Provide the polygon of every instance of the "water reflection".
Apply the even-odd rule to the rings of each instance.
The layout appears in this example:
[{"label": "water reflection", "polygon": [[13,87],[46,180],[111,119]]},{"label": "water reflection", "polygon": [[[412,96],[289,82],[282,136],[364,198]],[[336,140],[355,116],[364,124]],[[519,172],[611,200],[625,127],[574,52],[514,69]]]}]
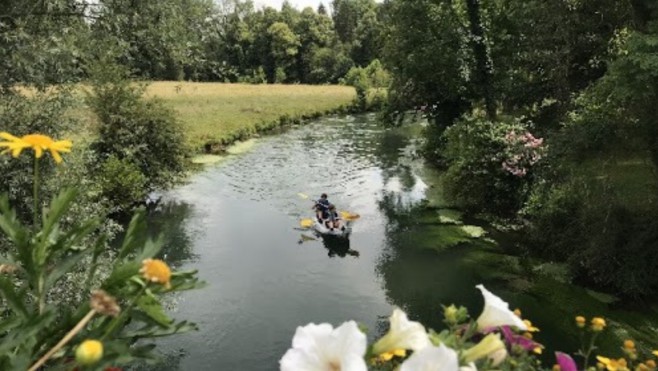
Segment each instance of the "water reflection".
[{"label": "water reflection", "polygon": [[328,256],[332,258],[337,256],[343,258],[347,256],[359,257],[360,253],[356,250],[350,248],[350,239],[337,236],[327,235],[321,235],[320,238],[324,247],[328,250]]},{"label": "water reflection", "polygon": [[190,262],[195,260],[199,257],[194,253],[193,246],[194,241],[192,236],[196,231],[191,231],[188,222],[193,212],[193,207],[191,204],[177,200],[170,199],[161,201],[155,209],[149,212],[148,221],[148,232],[151,237],[155,238],[159,236],[163,239],[164,243],[160,256],[170,264],[175,267],[180,266],[186,262]]}]

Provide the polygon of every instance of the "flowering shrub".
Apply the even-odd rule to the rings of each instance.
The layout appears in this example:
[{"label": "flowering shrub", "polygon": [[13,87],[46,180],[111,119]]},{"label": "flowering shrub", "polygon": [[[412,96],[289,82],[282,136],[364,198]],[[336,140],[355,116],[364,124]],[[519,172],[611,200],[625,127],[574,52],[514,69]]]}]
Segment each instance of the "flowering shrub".
[{"label": "flowering shrub", "polygon": [[[280,360],[280,370],[285,371],[302,370],[306,371],[327,370],[360,371],[368,369],[410,371],[422,370],[453,371],[498,370],[546,370],[537,357],[544,347],[533,339],[533,334],[539,331],[529,320],[521,318],[520,310],[511,311],[507,303],[489,291],[482,285],[477,285],[484,297],[484,309],[476,320],[470,320],[466,308],[453,305],[444,308],[444,321],[448,328],[438,333],[431,330],[427,331],[422,324],[409,320],[405,312],[397,308],[392,313],[388,332],[372,344],[368,344],[366,336],[354,321],[347,321],[335,329],[329,324],[309,324],[296,330],[291,347]],[[582,331],[581,338],[590,340],[577,354],[583,360],[581,368],[569,354],[556,352],[553,370],[571,371],[595,369],[589,366],[594,354],[596,338],[606,326],[605,319],[595,316],[588,327],[584,317],[576,316],[575,323]],[[637,362],[639,355],[632,340],[626,340],[623,346],[625,357],[617,359],[596,355],[598,370],[637,370],[656,371],[657,350],[643,362]]]},{"label": "flowering shrub", "polygon": [[445,130],[443,137],[446,142],[444,156],[449,166],[444,183],[445,188],[449,195],[461,205],[467,208],[503,216],[511,215],[519,209],[527,196],[527,185],[532,181],[530,176],[533,166],[544,156],[545,146],[542,139],[535,138],[528,130],[526,124],[517,119],[509,121],[493,122],[474,116],[466,116],[462,120]]},{"label": "flowering shrub", "polygon": [[[26,150],[33,152],[33,187],[34,213],[32,223],[26,224],[20,220],[6,195],[0,197],[0,229],[4,235],[0,243],[0,291],[3,320],[0,329],[0,370],[36,370],[42,367],[98,369],[130,363],[139,359],[153,361],[152,345],[137,341],[194,330],[196,325],[185,322],[176,322],[165,314],[159,299],[163,294],[199,287],[195,272],[172,272],[165,262],[153,258],[161,248],[161,243],[145,239],[144,212],[139,213],[132,219],[120,249],[111,255],[112,259],[102,263],[109,266],[107,275],[101,275],[99,257],[104,251],[106,237],[95,233],[103,221],[96,219],[83,220],[69,227],[64,222],[74,203],[76,191],[71,189],[61,190],[45,210],[41,210],[39,171],[40,164],[48,153],[58,165],[62,160],[61,153],[69,152],[72,145],[70,141],[55,141],[44,135],[29,135],[18,137],[2,132],[0,136],[0,151],[18,158]],[[67,275],[81,270],[86,273],[84,301],[73,305],[52,294]],[[96,240],[91,246],[87,245],[88,240]]]}]

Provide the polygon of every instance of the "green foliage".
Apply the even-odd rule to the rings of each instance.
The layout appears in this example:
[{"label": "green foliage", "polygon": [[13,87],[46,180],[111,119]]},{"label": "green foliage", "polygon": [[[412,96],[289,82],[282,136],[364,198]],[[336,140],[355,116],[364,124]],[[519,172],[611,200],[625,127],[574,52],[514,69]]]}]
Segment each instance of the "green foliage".
[{"label": "green foliage", "polygon": [[[181,333],[196,328],[190,323],[173,321],[163,312],[159,299],[166,292],[172,292],[199,287],[193,272],[173,273],[169,290],[158,284],[153,284],[138,275],[142,260],[154,256],[161,247],[159,243],[144,239],[145,220],[143,212],[136,215],[130,224],[120,253],[107,263],[111,267],[109,277],[99,277],[98,258],[104,246],[102,235],[92,246],[84,243],[101,223],[99,219],[83,220],[66,229],[62,222],[67,218],[77,193],[69,189],[59,193],[41,217],[41,225],[34,228],[19,221],[6,196],[0,197],[0,228],[10,243],[10,247],[0,258],[5,269],[0,279],[0,294],[5,302],[3,324],[0,330],[0,364],[3,369],[26,369],[66,336],[67,341],[61,351],[50,355],[49,366],[70,365],[74,352],[74,347],[84,339],[98,339],[103,342],[104,357],[93,369],[126,364],[139,360],[153,360],[152,345],[133,346],[136,342],[159,336]],[[82,302],[70,303],[48,293],[56,291],[64,276],[72,273],[78,269],[83,269],[88,276]],[[113,315],[86,297],[91,284],[100,280],[103,290],[119,302],[121,312]],[[66,335],[77,322],[80,326],[72,336]]]},{"label": "green foliage", "polygon": [[383,89],[389,86],[390,79],[389,74],[383,67],[379,60],[374,60],[366,68],[358,67],[354,67],[349,70],[342,81],[345,84],[355,87],[357,95],[357,105],[363,109],[380,108],[384,103],[384,99],[377,96],[369,101],[367,96],[369,92],[378,89]]},{"label": "green foliage", "polygon": [[126,160],[120,160],[114,155],[110,155],[102,164],[96,177],[99,183],[103,195],[112,201],[114,208],[111,212],[124,212],[129,211],[136,201],[142,199],[147,185],[148,180],[146,177],[135,164]]},{"label": "green foliage", "polygon": [[[143,192],[142,196],[155,189],[164,188],[174,183],[183,172],[186,153],[184,134],[172,111],[166,108],[160,101],[144,99],[142,89],[130,84],[109,67],[100,73],[93,86],[93,92],[88,98],[90,106],[99,119],[98,136],[91,146],[97,155],[98,164],[104,164],[112,157],[122,162],[127,167],[122,170],[132,173],[135,168],[139,170],[139,178],[145,180],[145,186],[133,192]],[[106,183],[103,189],[110,192],[122,188],[121,184],[111,185]],[[101,173],[109,170],[105,168]]]}]

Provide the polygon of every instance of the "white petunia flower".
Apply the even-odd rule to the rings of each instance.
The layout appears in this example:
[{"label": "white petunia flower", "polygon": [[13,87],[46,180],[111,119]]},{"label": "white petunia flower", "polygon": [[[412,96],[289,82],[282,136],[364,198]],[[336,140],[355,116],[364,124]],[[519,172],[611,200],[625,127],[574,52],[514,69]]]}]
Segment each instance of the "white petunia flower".
[{"label": "white petunia flower", "polygon": [[364,358],[367,345],[366,336],[358,328],[357,324],[353,321],[343,323],[340,327],[335,329],[329,324],[309,324],[304,327],[298,327],[292,342],[292,348],[287,351],[280,361],[280,370],[285,371],[366,371],[367,367]]},{"label": "white petunia flower", "polygon": [[398,349],[404,349],[418,351],[430,345],[430,341],[423,325],[417,322],[409,320],[405,312],[396,307],[390,318],[390,328],[387,334],[374,344],[373,349],[373,354],[380,354]]},{"label": "white petunia flower", "polygon": [[457,352],[441,344],[437,347],[431,345],[426,347],[419,351],[413,353],[401,366],[400,371],[459,371],[459,362]]},{"label": "white petunia flower", "polygon": [[477,320],[478,330],[485,330],[493,327],[508,326],[514,326],[523,331],[527,330],[527,328],[523,321],[510,310],[508,304],[497,296],[488,291],[483,285],[477,285],[476,287],[482,292],[485,302],[483,311]]}]

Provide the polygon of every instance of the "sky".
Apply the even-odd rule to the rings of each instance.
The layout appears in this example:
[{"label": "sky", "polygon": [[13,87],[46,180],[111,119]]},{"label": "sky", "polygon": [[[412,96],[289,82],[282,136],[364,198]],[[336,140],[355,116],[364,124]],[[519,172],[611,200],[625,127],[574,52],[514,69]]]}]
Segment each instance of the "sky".
[{"label": "sky", "polygon": [[[317,9],[318,5],[322,3],[328,8],[330,4],[331,0],[288,0],[293,6],[300,10],[304,9],[304,8],[309,6],[313,8],[313,9]],[[280,9],[282,4],[284,0],[253,0],[254,4],[257,9],[263,6],[270,6],[276,9]]]}]

